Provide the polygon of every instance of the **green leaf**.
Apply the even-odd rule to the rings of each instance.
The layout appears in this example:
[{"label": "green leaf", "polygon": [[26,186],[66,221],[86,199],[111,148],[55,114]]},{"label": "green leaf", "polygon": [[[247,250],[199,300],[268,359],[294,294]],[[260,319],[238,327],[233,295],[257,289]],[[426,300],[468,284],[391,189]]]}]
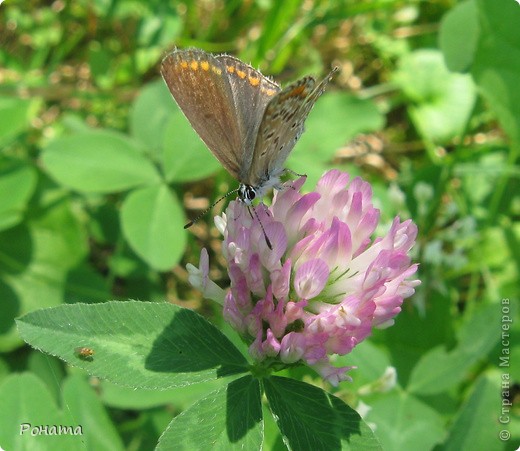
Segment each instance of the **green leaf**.
[{"label": "green leaf", "polygon": [[[500,336],[495,332],[501,329],[503,317],[501,311],[496,304],[484,304],[473,310],[469,310],[469,314],[465,315],[462,326],[458,332],[458,338],[459,342],[456,351],[472,356],[482,356],[488,354],[500,340]],[[514,317],[517,310],[515,303],[510,311],[512,317]]]},{"label": "green leaf", "polygon": [[0,384],[7,378],[9,374],[11,369],[10,370],[9,366],[3,358],[0,358]]},{"label": "green leaf", "polygon": [[64,413],[75,422],[83,426],[83,435],[80,437],[86,449],[93,450],[123,450],[124,448],[122,441],[103,405],[91,386],[85,381],[83,376],[79,375],[75,375],[66,379],[63,388],[63,405],[65,406]]},{"label": "green leaf", "polygon": [[100,45],[99,41],[93,39],[90,43],[88,50],[88,63],[92,77],[96,85],[106,90],[112,89],[115,83],[115,79],[112,67],[112,52],[107,48]]},{"label": "green leaf", "polygon": [[373,433],[361,418],[359,414],[338,398],[317,387],[296,380],[278,377],[271,377],[263,381],[270,408],[284,438],[284,442],[289,449],[328,450],[336,449],[373,450],[380,450],[381,447]]},{"label": "green leaf", "polygon": [[484,305],[483,307],[475,311],[467,320],[459,333],[459,342],[456,348],[449,353],[446,352],[443,346],[437,347],[425,354],[419,361],[413,370],[408,387],[408,392],[429,395],[443,392],[461,382],[474,364],[489,352],[497,344],[499,337],[495,332],[500,329],[500,310],[494,305]]},{"label": "green leaf", "polygon": [[272,2],[268,10],[268,14],[262,22],[263,26],[256,42],[257,49],[256,62],[263,61],[267,53],[277,46],[280,51],[284,50],[279,48],[281,41],[286,43],[285,39],[282,39],[289,29],[294,25],[301,13],[303,8],[303,0],[287,0],[283,2]]},{"label": "green leaf", "polygon": [[330,164],[339,147],[344,146],[360,133],[373,131],[381,129],[384,123],[384,118],[372,101],[360,99],[345,93],[332,93],[327,93],[321,97],[310,114],[305,126],[306,130],[290,155],[286,166],[298,173],[307,175],[305,189],[311,190],[326,170],[330,168]]},{"label": "green leaf", "polygon": [[210,392],[226,384],[226,379],[218,379],[210,381],[205,381],[204,384],[198,384],[167,390],[150,390],[130,388],[114,384],[106,380],[100,381],[99,389],[101,398],[104,404],[111,407],[115,407],[119,409],[148,409],[159,406],[169,405],[180,411],[184,410]]},{"label": "green leaf", "polygon": [[352,350],[352,352],[344,356],[339,356],[335,362],[335,366],[352,366],[357,367],[350,373],[354,379],[353,383],[356,387],[376,380],[384,374],[386,369],[391,365],[387,354],[368,340],[364,340]]},{"label": "green leaf", "polygon": [[[50,427],[53,425],[72,426],[73,429],[82,425],[59,411],[54,400],[41,380],[29,373],[16,374],[15,373],[4,380],[0,388],[0,404],[2,408],[0,415],[0,444],[2,449],[15,450],[52,449],[56,450],[77,449],[82,436],[77,436],[65,434],[61,435],[31,435],[31,428],[46,425]],[[22,426],[26,432],[21,434]],[[30,430],[25,430],[28,426]]]},{"label": "green leaf", "polygon": [[263,403],[262,408],[263,406],[264,430],[264,440],[263,449],[274,451],[287,451],[287,448],[283,441],[283,438],[279,429],[272,415],[272,413],[269,409],[267,403]]},{"label": "green leaf", "polygon": [[114,203],[105,202],[90,208],[89,230],[94,240],[99,243],[115,245],[120,238],[119,210]]},{"label": "green leaf", "polygon": [[[84,369],[91,374],[123,386],[163,390],[217,379],[246,371],[247,363],[241,353],[213,326],[195,312],[166,303],[124,302],[111,301],[103,304],[73,304],[32,312],[17,320],[18,330],[23,339],[37,349],[59,357],[70,364]],[[95,352],[91,359],[81,359],[74,350],[78,347],[89,347]]]},{"label": "green leaf", "polygon": [[232,450],[257,450],[262,449],[263,435],[263,427],[260,386],[258,380],[247,376],[232,382],[228,385],[211,393],[177,416],[170,424],[159,440],[156,450],[190,450],[199,449]]},{"label": "green leaf", "polygon": [[496,113],[501,124],[509,136],[518,146],[520,142],[520,92],[518,88],[518,75],[520,71],[520,20],[520,6],[514,1],[497,2],[486,0],[475,0],[478,10],[478,18],[481,31],[479,38],[477,51],[472,69],[472,74],[481,92],[488,102],[491,109]]},{"label": "green leaf", "polygon": [[297,144],[293,154],[294,160],[294,167],[297,172],[299,171],[296,165],[299,157],[306,155],[312,156],[315,161],[329,162],[339,147],[343,146],[360,133],[380,130],[384,124],[384,117],[378,110],[373,101],[360,99],[348,94],[331,92],[324,95],[319,99],[309,116],[305,125],[306,130]]},{"label": "green leaf", "polygon": [[[3,408],[8,409],[9,415],[0,415],[0,443],[8,449],[52,449],[56,450],[79,449],[104,450],[108,449],[123,450],[123,444],[103,406],[91,387],[79,376],[67,379],[63,387],[63,410],[60,411],[46,387],[39,378],[28,372],[8,378],[0,388],[0,398]],[[34,427],[39,426],[71,426],[71,432],[67,434],[58,435],[54,434],[45,434],[31,436],[30,429],[22,435],[20,433],[22,424],[30,424]],[[76,435],[70,434],[76,429]]]},{"label": "green leaf", "polygon": [[434,346],[453,341],[453,324],[452,305],[449,297],[441,295],[432,289],[430,295],[431,302],[426,303],[423,310],[416,308],[404,308],[397,317],[395,326],[382,330],[375,330],[372,339],[376,342],[391,354],[391,365],[396,368],[400,384],[404,386],[408,383],[411,373],[418,360]]},{"label": "green leaf", "polygon": [[499,401],[497,395],[500,389],[499,373],[498,372],[488,376],[482,376],[473,387],[471,395],[459,413],[451,429],[448,437],[442,450],[449,451],[483,449],[495,449],[497,446],[497,437],[499,437],[501,426],[497,419],[500,415]]},{"label": "green leaf", "polygon": [[450,73],[444,64],[442,54],[435,50],[418,50],[403,57],[400,62],[399,68],[395,75],[395,81],[413,103],[409,108],[409,112],[414,123],[420,134],[425,138],[434,142],[443,143],[461,135],[464,131],[473,108],[476,98],[475,88],[470,76]]},{"label": "green leaf", "polygon": [[21,162],[5,159],[0,160],[0,193],[9,194],[0,196],[0,230],[6,229],[15,225],[21,221],[28,201],[36,186],[37,176],[35,169],[33,167]]},{"label": "green leaf", "polygon": [[441,26],[439,34],[439,44],[444,56],[446,64],[449,70],[456,72],[465,72],[469,70],[474,60],[480,31],[477,14],[477,8],[474,0],[468,0],[456,5],[446,13],[441,22]]},{"label": "green leaf", "polygon": [[121,223],[123,233],[133,250],[142,258],[154,268],[160,270],[168,270],[177,263],[183,254],[186,243],[186,233],[183,227],[185,222],[183,211],[177,199],[166,185],[157,185],[136,190],[128,195],[121,208]]},{"label": "green leaf", "polygon": [[172,116],[165,129],[163,145],[163,167],[166,179],[170,182],[183,182],[202,179],[218,171],[221,166],[217,159],[213,156],[201,139],[198,136],[184,116],[179,111]]},{"label": "green leaf", "polygon": [[58,305],[63,301],[63,290],[68,272],[84,258],[87,252],[87,237],[79,221],[71,212],[71,206],[68,198],[55,199],[45,208],[40,203],[40,209],[33,211],[36,217],[31,218],[28,222],[0,233],[0,294],[2,301],[2,313],[0,317],[0,350],[6,351],[13,349],[22,343],[15,327],[14,318],[29,311],[39,308]]},{"label": "green leaf", "polygon": [[142,90],[133,105],[130,118],[130,128],[132,135],[148,148],[157,153],[162,149],[164,130],[170,119],[173,112],[178,112],[178,109],[164,81],[161,79],[147,85]]},{"label": "green leaf", "polygon": [[471,356],[460,355],[456,352],[448,353],[443,346],[433,348],[422,357],[414,368],[412,372],[409,384],[407,388],[409,392],[424,395],[428,395],[441,393],[447,390],[463,380],[464,377],[468,372],[474,360]]},{"label": "green leaf", "polygon": [[103,301],[110,297],[110,292],[108,280],[102,277],[100,273],[96,271],[90,265],[84,264],[79,267],[75,268],[68,272],[65,284],[64,300],[69,303],[80,302],[90,303]]},{"label": "green leaf", "polygon": [[385,451],[418,450],[426,450],[431,449],[444,438],[445,434],[443,426],[444,420],[436,411],[416,398],[405,393],[390,393],[371,404],[371,409],[366,418],[368,422],[375,423],[375,429]]},{"label": "green leaf", "polygon": [[39,100],[4,97],[0,97],[0,145],[4,144],[15,137],[29,127],[31,119],[35,116],[40,103]]},{"label": "green leaf", "polygon": [[[139,28],[138,32],[137,41],[139,43],[138,52],[145,50],[153,54],[155,48],[160,49],[164,54],[164,48],[172,44],[171,42],[177,40],[182,33],[183,29],[183,22],[176,9],[174,4],[167,6],[159,12],[155,11],[156,14],[151,14],[142,18],[142,23]],[[154,67],[157,63],[157,56],[154,60],[150,67]],[[151,47],[154,45],[158,47]]]},{"label": "green leaf", "polygon": [[62,386],[67,370],[63,364],[59,359],[37,351],[31,348],[27,360],[26,370],[30,372],[41,380],[45,385],[54,398],[55,402],[59,404],[61,400]]},{"label": "green leaf", "polygon": [[124,136],[114,132],[104,131],[93,131],[88,133],[81,133],[56,139],[49,144],[43,151],[42,159],[43,163],[53,178],[63,185],[82,192],[94,192],[105,193],[121,191],[137,186],[157,183],[160,179],[158,172],[149,160],[145,158],[134,142]]}]

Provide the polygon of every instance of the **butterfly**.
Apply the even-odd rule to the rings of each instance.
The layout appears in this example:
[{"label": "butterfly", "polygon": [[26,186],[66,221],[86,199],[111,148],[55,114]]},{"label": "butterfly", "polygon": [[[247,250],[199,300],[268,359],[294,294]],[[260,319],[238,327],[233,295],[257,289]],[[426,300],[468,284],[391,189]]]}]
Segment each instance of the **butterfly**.
[{"label": "butterfly", "polygon": [[279,177],[284,172],[283,164],[304,130],[304,123],[313,106],[337,70],[335,67],[319,84],[310,76],[304,77],[282,90],[279,85],[239,59],[226,55],[213,55],[197,49],[175,51],[164,58],[161,67],[161,73],[174,99],[195,130],[213,154],[233,177],[240,182],[239,196],[248,204],[257,197],[262,197],[268,189],[279,184]]},{"label": "butterfly", "polygon": [[[234,57],[227,55],[213,55],[199,49],[174,50],[162,60],[161,74],[177,104],[201,139],[226,170],[239,182],[239,188],[230,193],[237,192],[239,199],[249,206],[254,199],[263,197],[270,188],[281,188],[280,177],[283,173],[285,161],[304,131],[304,123],[312,108],[338,69],[334,68],[318,85],[313,77],[307,76],[282,89],[279,85],[249,65]],[[185,228],[191,226],[196,220],[187,224]]]}]

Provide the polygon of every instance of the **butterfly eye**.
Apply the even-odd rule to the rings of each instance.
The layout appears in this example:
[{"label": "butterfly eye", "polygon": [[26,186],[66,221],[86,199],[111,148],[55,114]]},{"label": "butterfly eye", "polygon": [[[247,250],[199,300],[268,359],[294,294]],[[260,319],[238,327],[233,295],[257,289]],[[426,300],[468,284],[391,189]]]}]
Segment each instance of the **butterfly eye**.
[{"label": "butterfly eye", "polygon": [[249,205],[256,197],[256,191],[252,186],[248,185],[242,185],[240,188],[239,192],[239,196],[242,201]]}]

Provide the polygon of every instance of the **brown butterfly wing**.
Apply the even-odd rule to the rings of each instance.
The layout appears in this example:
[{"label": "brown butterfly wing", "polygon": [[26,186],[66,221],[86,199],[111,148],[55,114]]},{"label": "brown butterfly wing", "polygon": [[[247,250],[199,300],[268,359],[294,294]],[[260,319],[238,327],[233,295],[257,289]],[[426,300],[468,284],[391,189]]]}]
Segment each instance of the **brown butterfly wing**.
[{"label": "brown butterfly wing", "polygon": [[237,126],[237,115],[230,100],[233,96],[225,65],[213,56],[197,49],[191,50],[177,50],[165,57],[162,62],[161,73],[172,95],[180,108],[194,129],[213,154],[220,162],[234,177],[238,177],[243,138],[241,129]]},{"label": "brown butterfly wing", "polygon": [[236,178],[240,180],[245,167],[250,167],[257,132],[266,106],[270,99],[281,90],[279,86],[248,65],[233,57],[225,55],[214,56],[198,49],[174,51],[163,60],[161,72],[175,100],[195,130],[222,165]]},{"label": "brown butterfly wing", "polygon": [[243,183],[245,175],[249,172],[252,163],[255,144],[259,128],[266,108],[268,104],[281,90],[280,86],[249,65],[231,56],[225,55],[221,55],[216,57],[219,61],[223,63],[228,71],[233,99],[238,125],[243,139],[242,146],[241,161],[238,179]]},{"label": "brown butterfly wing", "polygon": [[273,175],[277,176],[283,170],[283,166],[289,154],[300,137],[304,130],[304,123],[313,106],[321,95],[337,70],[335,67],[316,87],[313,77],[306,77],[292,84],[284,89],[269,102],[260,125],[255,145],[252,163],[249,173],[245,178],[245,183],[254,186],[259,186]]}]

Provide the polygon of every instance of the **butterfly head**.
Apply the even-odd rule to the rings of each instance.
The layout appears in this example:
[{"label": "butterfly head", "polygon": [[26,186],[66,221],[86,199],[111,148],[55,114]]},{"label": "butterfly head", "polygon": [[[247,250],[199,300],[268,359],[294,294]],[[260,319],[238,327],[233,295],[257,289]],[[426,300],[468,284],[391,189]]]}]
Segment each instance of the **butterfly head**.
[{"label": "butterfly head", "polygon": [[280,178],[280,174],[286,171],[282,168],[278,168],[270,173],[266,173],[265,176],[257,180],[256,183],[251,184],[245,183],[240,183],[238,190],[238,199],[248,205],[252,205],[253,200],[258,198],[262,199],[270,189],[274,188],[277,189],[281,189]]},{"label": "butterfly head", "polygon": [[240,184],[238,191],[238,196],[239,200],[243,202],[247,205],[251,205],[254,199],[258,196],[257,189],[254,187],[250,185],[244,184]]}]

